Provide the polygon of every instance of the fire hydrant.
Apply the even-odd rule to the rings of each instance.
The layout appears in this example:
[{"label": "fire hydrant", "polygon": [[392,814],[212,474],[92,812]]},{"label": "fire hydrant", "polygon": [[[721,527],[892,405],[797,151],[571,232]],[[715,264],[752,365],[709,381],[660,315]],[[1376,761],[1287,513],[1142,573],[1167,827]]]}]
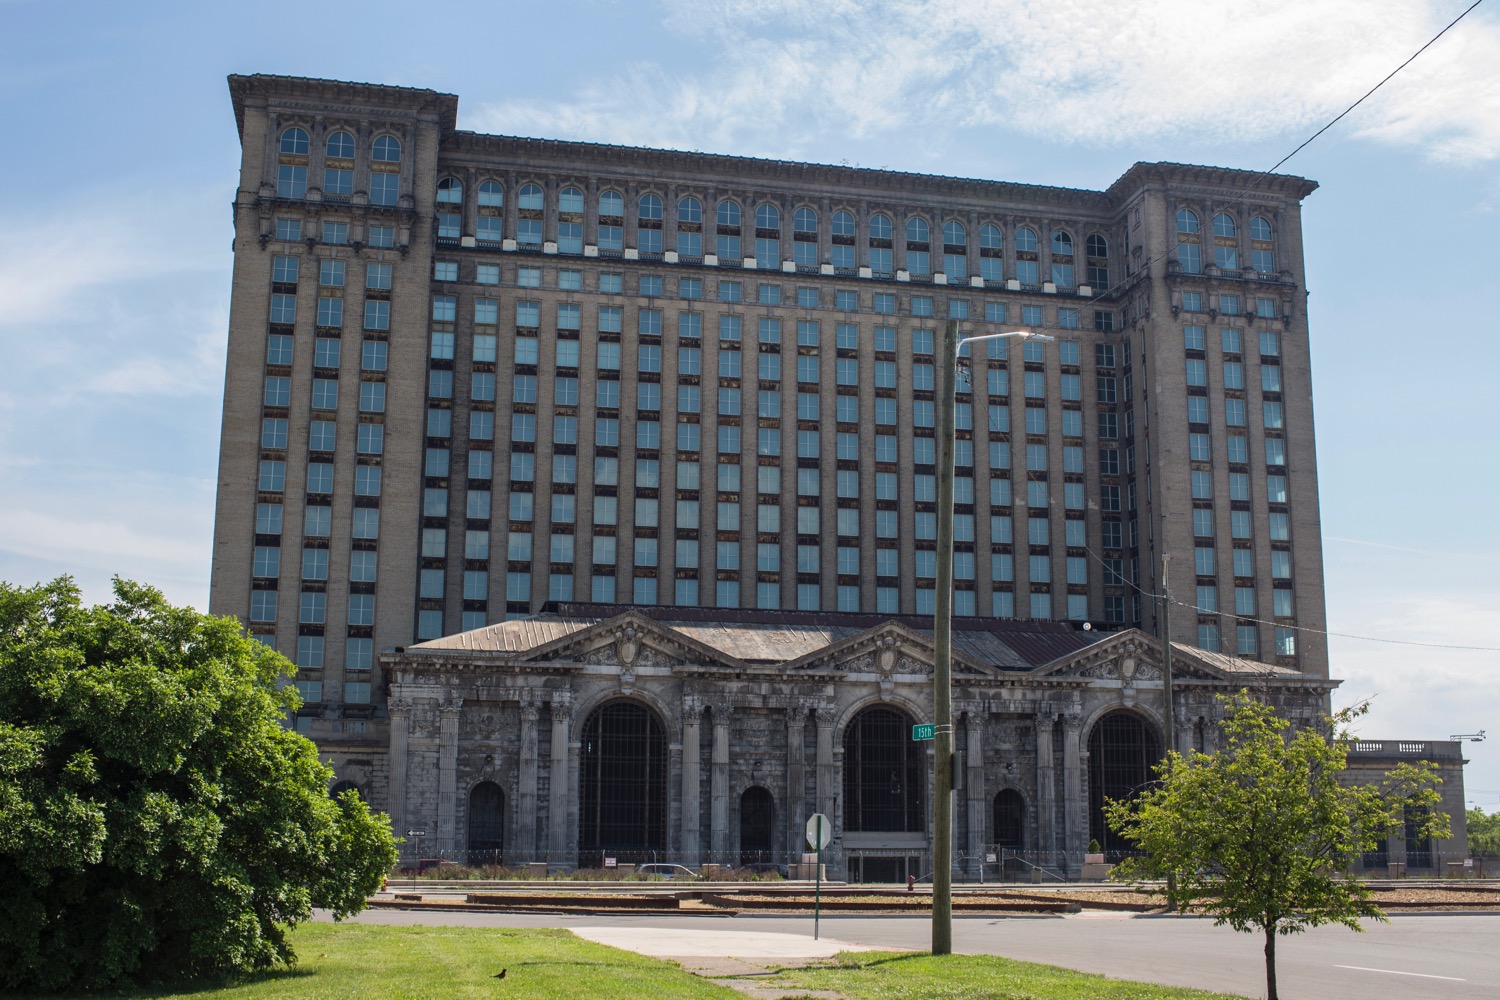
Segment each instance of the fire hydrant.
[{"label": "fire hydrant", "polygon": [[915,876],[909,875],[907,881],[907,888],[909,892],[914,891],[916,880]]}]

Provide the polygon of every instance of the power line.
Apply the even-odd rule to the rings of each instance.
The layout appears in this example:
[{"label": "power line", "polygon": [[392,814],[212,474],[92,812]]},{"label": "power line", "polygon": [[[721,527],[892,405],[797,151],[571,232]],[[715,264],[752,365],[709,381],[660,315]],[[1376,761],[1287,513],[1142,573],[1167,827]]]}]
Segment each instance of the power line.
[{"label": "power line", "polygon": [[[1500,647],[1476,646],[1413,641],[1346,633],[1297,625],[1289,625],[1279,622],[1234,614],[1236,621],[1257,623],[1300,632],[1390,644],[1455,650],[1500,652]],[[1103,566],[1119,583],[1131,588],[1149,600],[1156,601],[1164,598],[1170,603],[1201,614],[1220,615],[1224,612],[1200,608],[1196,605],[1181,601],[1168,594],[1164,595],[1150,592],[1115,572],[1102,557],[1086,546],[1085,551]],[[1112,582],[1106,578],[1106,586]]]},{"label": "power line", "polygon": [[[1369,90],[1269,168],[1256,173],[1237,197],[1227,203],[1226,208],[1243,204],[1263,180],[1268,177],[1363,103],[1415,60],[1485,0],[1475,0],[1472,4]],[[1139,271],[1129,275],[1085,300],[1083,305],[1092,305],[1113,294],[1123,287],[1137,274],[1148,270],[1154,264],[1170,256],[1187,241],[1187,237],[1197,235],[1198,231],[1179,234],[1177,241],[1165,250],[1148,259]],[[1034,332],[1065,329],[1055,324],[1035,328]]]}]

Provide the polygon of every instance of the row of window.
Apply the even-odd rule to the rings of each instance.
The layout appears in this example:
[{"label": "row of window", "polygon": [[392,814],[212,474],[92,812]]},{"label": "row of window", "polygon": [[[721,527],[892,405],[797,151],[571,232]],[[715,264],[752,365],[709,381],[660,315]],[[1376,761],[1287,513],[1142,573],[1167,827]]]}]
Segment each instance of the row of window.
[{"label": "row of window", "polygon": [[[321,222],[319,231],[321,242],[328,245],[350,245],[350,223],[344,220],[326,219]],[[371,248],[382,249],[394,248],[396,244],[396,227],[392,225],[383,225],[372,222],[365,226],[365,245]],[[274,236],[277,241],[293,243],[302,241],[304,229],[301,219],[276,218],[274,226]]]},{"label": "row of window", "polygon": [[[294,126],[283,130],[279,137],[278,150],[282,155],[305,156],[309,154],[311,147],[308,133],[302,128]],[[327,157],[337,159],[353,159],[356,154],[355,138],[347,131],[337,129],[326,136],[324,150]],[[384,134],[375,137],[371,144],[371,158],[374,162],[395,164],[401,162],[402,144],[395,136]]]}]

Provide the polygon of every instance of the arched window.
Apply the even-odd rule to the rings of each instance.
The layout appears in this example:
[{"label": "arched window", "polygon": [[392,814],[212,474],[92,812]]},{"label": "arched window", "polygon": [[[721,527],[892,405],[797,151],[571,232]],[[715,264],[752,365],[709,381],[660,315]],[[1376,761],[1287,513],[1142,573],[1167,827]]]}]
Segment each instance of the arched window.
[{"label": "arched window", "polygon": [[1000,250],[1003,245],[1003,238],[1000,228],[992,224],[986,224],[981,226],[979,239],[981,251],[988,250]]},{"label": "arched window", "polygon": [[943,262],[942,271],[951,279],[962,279],[967,277],[967,233],[965,227],[957,220],[948,220],[943,227]]},{"label": "arched window", "polygon": [[1104,289],[1109,287],[1108,245],[1105,237],[1099,234],[1090,234],[1086,240],[1087,262],[1087,283],[1093,288]]},{"label": "arched window", "polygon": [[467,860],[470,865],[497,865],[503,863],[504,833],[504,810],[505,798],[503,790],[494,782],[486,781],[478,784],[470,792],[468,810]]},{"label": "arched window", "polygon": [[503,207],[504,201],[503,186],[494,180],[487,180],[480,183],[477,190],[478,198],[478,206],[483,207]]},{"label": "arched window", "polygon": [[922,793],[925,783],[925,749],[910,739],[911,719],[903,713],[890,708],[874,707],[860,712],[850,723],[844,735],[844,829],[849,832],[921,832],[926,828]]},{"label": "arched window", "polygon": [[741,226],[742,214],[741,206],[736,202],[729,200],[725,200],[718,203],[716,210],[716,222],[717,226],[736,227]]},{"label": "arched window", "polygon": [[1060,287],[1075,287],[1075,266],[1072,262],[1073,242],[1071,235],[1064,230],[1055,230],[1051,236],[1051,282]]},{"label": "arched window", "polygon": [[1257,215],[1250,220],[1251,254],[1252,269],[1261,273],[1271,273],[1275,271],[1274,250],[1272,242],[1273,231],[1269,221]]},{"label": "arched window", "polygon": [[993,802],[992,817],[993,842],[996,846],[1013,850],[1021,850],[1025,848],[1025,803],[1021,794],[1013,789],[1005,789],[997,793]]},{"label": "arched window", "polygon": [[893,233],[893,228],[890,218],[883,214],[876,214],[870,218],[868,237],[873,240],[891,240]]},{"label": "arched window", "polygon": [[1099,719],[1090,733],[1088,742],[1089,762],[1090,838],[1098,841],[1106,852],[1128,851],[1132,846],[1107,826],[1104,815],[1105,800],[1121,800],[1130,798],[1152,780],[1153,769],[1162,757],[1160,736],[1141,717],[1131,712],[1121,710],[1110,712]]},{"label": "arched window", "polygon": [[625,860],[649,860],[648,853],[665,851],[667,844],[667,752],[665,732],[656,715],[638,703],[616,700],[595,711],[584,724],[581,734],[579,805],[579,865],[596,868],[605,854]]},{"label": "arched window", "polygon": [[1234,219],[1226,213],[1217,213],[1213,219],[1213,234],[1217,237],[1236,237],[1237,229]]},{"label": "arched window", "polygon": [[538,185],[529,183],[524,185],[519,189],[517,205],[518,209],[525,211],[542,211],[544,207],[543,191]]},{"label": "arched window", "polygon": [[1197,234],[1200,230],[1199,218],[1195,212],[1186,208],[1177,210],[1176,218],[1176,226],[1178,234]]},{"label": "arched window", "polygon": [[924,218],[912,217],[907,220],[904,227],[906,247],[905,258],[906,269],[913,275],[925,275],[931,272],[931,257],[927,245],[930,235],[929,225]]},{"label": "arched window", "polygon": [[337,799],[347,791],[352,791],[363,800],[363,795],[359,787],[355,782],[347,780],[341,780],[333,785],[329,793],[331,798]]},{"label": "arched window", "polygon": [[617,218],[623,218],[624,212],[624,204],[622,195],[614,191],[604,191],[599,196],[599,213],[600,217]]},{"label": "arched window", "polygon": [[833,236],[842,236],[851,237],[855,235],[856,225],[854,216],[850,212],[843,210],[838,210],[833,213],[831,220],[831,228]]},{"label": "arched window", "polygon": [[763,203],[756,208],[755,221],[757,229],[780,230],[780,210],[770,203]]},{"label": "arched window", "polygon": [[374,161],[386,163],[399,163],[401,159],[401,142],[393,136],[383,135],[375,138],[372,149],[372,157]]},{"label": "arched window", "polygon": [[329,133],[325,145],[325,152],[328,157],[344,159],[353,158],[355,154],[355,145],[353,137],[345,131],[340,130]]},{"label": "arched window", "polygon": [[679,223],[701,223],[703,211],[702,204],[697,198],[689,196],[680,199],[678,204],[677,217]]},{"label": "arched window", "polygon": [[979,275],[987,283],[1001,283],[1004,279],[1004,265],[1002,253],[1003,237],[1000,228],[993,224],[983,224],[979,231]]},{"label": "arched window", "polygon": [[950,220],[944,224],[943,235],[944,246],[966,247],[967,243],[966,230],[962,223],[955,220]]},{"label": "arched window", "polygon": [[457,178],[445,177],[438,182],[436,200],[438,204],[451,205],[460,205],[463,200],[463,184]]},{"label": "arched window", "polygon": [[600,250],[613,253],[621,251],[623,247],[623,225],[624,203],[622,195],[614,191],[604,191],[599,196],[599,221],[597,233],[597,239]]},{"label": "arched window", "polygon": [[639,209],[638,214],[640,219],[647,220],[660,221],[663,217],[663,204],[661,198],[654,194],[645,194],[639,200]]},{"label": "arched window", "polygon": [[905,225],[905,238],[907,243],[927,243],[930,236],[930,227],[925,219],[918,217],[913,217],[908,219]]},{"label": "arched window", "polygon": [[767,789],[758,786],[747,789],[742,795],[740,801],[740,865],[769,863],[774,857],[774,798]]},{"label": "arched window", "polygon": [[1057,230],[1052,233],[1051,240],[1051,252],[1054,254],[1069,255],[1073,254],[1073,241],[1071,236],[1067,231]]},{"label": "arched window", "polygon": [[583,250],[583,222],[584,196],[581,190],[575,187],[569,186],[560,190],[558,199],[559,215],[557,227],[557,242],[559,252],[565,254],[581,254]]},{"label": "arched window", "polygon": [[638,204],[638,217],[636,237],[636,246],[641,253],[655,256],[663,253],[663,235],[662,231],[663,205],[662,199],[654,194],[647,194],[640,197]]},{"label": "arched window", "polygon": [[1028,227],[1021,227],[1016,231],[1015,240],[1016,250],[1020,252],[1036,252],[1038,243],[1035,231]]},{"label": "arched window", "polygon": [[800,207],[794,211],[794,232],[800,234],[816,234],[818,226],[818,220],[816,211],[807,207]]},{"label": "arched window", "polygon": [[283,131],[280,138],[279,150],[281,154],[294,155],[308,155],[310,147],[308,133],[303,129],[296,127],[292,127]]}]

